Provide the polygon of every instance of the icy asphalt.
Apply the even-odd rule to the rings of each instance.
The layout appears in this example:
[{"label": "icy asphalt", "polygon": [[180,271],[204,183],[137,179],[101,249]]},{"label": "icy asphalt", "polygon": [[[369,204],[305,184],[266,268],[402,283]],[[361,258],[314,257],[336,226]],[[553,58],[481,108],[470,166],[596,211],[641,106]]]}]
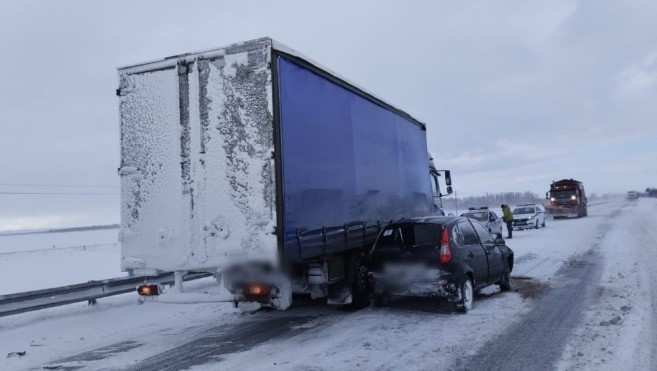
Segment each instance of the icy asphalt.
[{"label": "icy asphalt", "polygon": [[73,315],[62,309],[0,321],[0,350],[21,350],[22,343],[40,345],[28,349],[28,356],[7,360],[8,369],[32,369],[44,366],[70,370],[102,369],[113,370],[329,370],[333,369],[420,370],[452,370],[635,369],[656,369],[657,321],[652,314],[657,306],[657,290],[653,284],[657,276],[657,201],[630,202],[617,200],[593,206],[590,218],[550,222],[545,230],[520,232],[509,244],[516,251],[517,265],[514,273],[517,292],[502,294],[490,289],[479,297],[472,312],[464,316],[451,313],[447,306],[424,300],[400,300],[385,308],[370,308],[356,312],[347,312],[311,302],[302,302],[287,312],[242,312],[211,304],[174,306],[151,304],[137,306],[130,299],[93,309],[77,307]]}]

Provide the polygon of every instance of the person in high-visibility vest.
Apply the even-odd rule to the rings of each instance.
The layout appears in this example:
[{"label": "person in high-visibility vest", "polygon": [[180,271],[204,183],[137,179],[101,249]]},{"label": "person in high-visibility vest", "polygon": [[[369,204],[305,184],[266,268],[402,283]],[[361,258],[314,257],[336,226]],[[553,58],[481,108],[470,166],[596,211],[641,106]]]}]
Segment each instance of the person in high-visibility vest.
[{"label": "person in high-visibility vest", "polygon": [[502,220],[506,223],[508,235],[507,237],[508,239],[512,239],[513,224],[513,214],[511,210],[508,205],[504,204],[501,205],[501,206],[503,214]]}]

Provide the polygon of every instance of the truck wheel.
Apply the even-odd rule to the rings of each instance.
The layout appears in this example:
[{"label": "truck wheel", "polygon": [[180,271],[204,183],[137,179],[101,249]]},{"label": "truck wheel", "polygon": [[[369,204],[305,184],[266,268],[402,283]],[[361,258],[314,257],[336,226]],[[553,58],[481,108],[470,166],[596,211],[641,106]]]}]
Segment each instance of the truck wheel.
[{"label": "truck wheel", "polygon": [[464,282],[459,288],[459,300],[455,303],[455,307],[456,311],[465,314],[471,310],[473,306],[474,296],[474,289],[471,278],[467,278]]},{"label": "truck wheel", "polygon": [[388,305],[389,303],[389,298],[387,295],[383,294],[378,294],[374,295],[374,306],[377,307],[383,307]]},{"label": "truck wheel", "polygon": [[370,303],[370,295],[369,272],[367,267],[358,255],[354,255],[351,259],[350,272],[352,302],[348,307],[355,310],[367,307]]}]

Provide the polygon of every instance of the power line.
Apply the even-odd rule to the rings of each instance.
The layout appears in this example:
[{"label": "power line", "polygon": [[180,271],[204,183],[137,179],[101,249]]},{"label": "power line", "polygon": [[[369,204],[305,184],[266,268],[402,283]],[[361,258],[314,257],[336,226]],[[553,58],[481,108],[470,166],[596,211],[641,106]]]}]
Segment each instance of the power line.
[{"label": "power line", "polygon": [[0,183],[0,186],[14,186],[37,187],[44,187],[67,188],[100,188],[117,189],[119,185],[94,185],[72,184],[56,184],[34,183]]},{"label": "power line", "polygon": [[10,196],[13,195],[23,195],[46,196],[119,196],[119,193],[104,193],[88,192],[84,193],[62,192],[10,192],[0,191],[0,195],[6,195]]}]

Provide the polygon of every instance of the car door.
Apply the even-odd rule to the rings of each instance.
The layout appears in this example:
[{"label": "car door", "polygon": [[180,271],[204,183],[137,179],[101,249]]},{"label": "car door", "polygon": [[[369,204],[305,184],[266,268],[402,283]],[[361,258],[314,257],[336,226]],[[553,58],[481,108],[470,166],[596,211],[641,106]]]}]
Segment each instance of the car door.
[{"label": "car door", "polygon": [[488,275],[487,280],[490,284],[496,282],[502,275],[504,271],[504,262],[501,250],[496,246],[494,236],[489,233],[484,226],[475,221],[471,221],[486,254],[488,266]]},{"label": "car door", "polygon": [[466,219],[458,223],[460,234],[463,240],[461,244],[464,250],[466,250],[464,256],[464,262],[472,268],[475,281],[475,285],[486,283],[488,280],[488,264],[486,252],[481,244],[477,235],[471,224]]}]

